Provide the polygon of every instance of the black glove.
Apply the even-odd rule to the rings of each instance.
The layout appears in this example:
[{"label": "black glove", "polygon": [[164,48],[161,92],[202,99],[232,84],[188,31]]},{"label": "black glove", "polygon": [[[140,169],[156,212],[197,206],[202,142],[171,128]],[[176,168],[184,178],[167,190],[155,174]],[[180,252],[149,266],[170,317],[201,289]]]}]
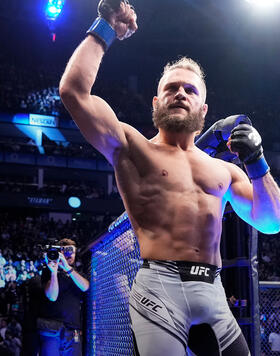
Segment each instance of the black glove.
[{"label": "black glove", "polygon": [[268,165],[265,159],[263,154],[262,141],[261,137],[256,129],[249,125],[245,124],[240,124],[231,131],[230,142],[230,148],[232,152],[238,153],[239,159],[245,164],[246,168],[248,174],[251,179],[255,179],[263,177],[270,170]]},{"label": "black glove", "polygon": [[246,164],[253,162],[259,159],[263,152],[262,144],[261,146],[262,141],[261,137],[256,129],[249,125],[245,124],[240,124],[231,131],[230,142],[231,151],[238,153],[239,159]]},{"label": "black glove", "polygon": [[[97,12],[98,10],[98,15],[103,18],[107,21],[109,21],[110,17],[111,14],[118,11],[119,8],[122,1],[123,0],[101,0],[98,5]],[[126,2],[125,0],[124,2]]]},{"label": "black glove", "polygon": [[[196,140],[195,144],[199,148],[208,154],[213,157],[217,156],[218,153],[224,152],[225,154],[223,159],[227,160],[225,156],[228,156],[228,147],[225,145],[231,133],[232,129],[242,123],[251,125],[251,120],[247,116],[242,114],[237,115],[233,115],[215,122],[207,131]],[[234,156],[233,154],[230,155]]]}]

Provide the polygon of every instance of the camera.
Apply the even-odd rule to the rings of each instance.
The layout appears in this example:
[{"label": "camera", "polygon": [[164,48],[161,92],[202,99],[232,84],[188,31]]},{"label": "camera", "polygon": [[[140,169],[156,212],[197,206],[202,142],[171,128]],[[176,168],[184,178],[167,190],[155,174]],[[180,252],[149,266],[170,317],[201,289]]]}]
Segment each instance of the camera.
[{"label": "camera", "polygon": [[71,256],[75,251],[75,246],[70,245],[68,246],[60,246],[55,244],[58,242],[54,241],[53,244],[45,245],[46,246],[38,245],[39,250],[43,253],[46,253],[47,257],[49,261],[57,261],[59,258],[59,252],[63,253],[66,258],[71,257]]},{"label": "camera", "polygon": [[45,251],[49,260],[52,261],[57,261],[59,258],[59,252],[62,252],[66,258],[70,257],[74,252],[74,247],[72,246],[64,246],[50,245],[46,245],[46,249]]},{"label": "camera", "polygon": [[53,261],[57,261],[59,258],[59,252],[61,252],[62,251],[61,246],[50,245],[46,245],[45,248],[45,250],[48,260]]}]

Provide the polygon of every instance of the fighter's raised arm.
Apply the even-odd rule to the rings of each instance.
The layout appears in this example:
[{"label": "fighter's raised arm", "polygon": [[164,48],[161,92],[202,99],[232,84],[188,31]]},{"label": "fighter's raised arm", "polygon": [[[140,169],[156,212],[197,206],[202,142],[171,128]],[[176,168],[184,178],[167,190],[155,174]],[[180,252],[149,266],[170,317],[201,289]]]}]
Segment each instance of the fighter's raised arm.
[{"label": "fighter's raised arm", "polygon": [[115,154],[119,149],[126,146],[126,138],[122,126],[110,106],[101,98],[90,94],[103,56],[105,52],[116,37],[121,40],[130,36],[137,30],[136,15],[132,7],[127,1],[113,0],[101,0],[98,7],[99,16],[94,22],[88,31],[88,36],[77,48],[70,59],[60,83],[60,96],[65,106],[80,129],[86,140],[102,153],[108,160],[112,164],[114,164]]}]

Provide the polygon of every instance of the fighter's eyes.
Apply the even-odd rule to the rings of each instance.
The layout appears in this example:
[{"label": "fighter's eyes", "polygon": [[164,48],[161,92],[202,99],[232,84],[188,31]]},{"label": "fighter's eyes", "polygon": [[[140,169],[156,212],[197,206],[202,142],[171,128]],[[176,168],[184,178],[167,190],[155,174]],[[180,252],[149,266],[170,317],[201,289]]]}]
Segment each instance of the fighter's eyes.
[{"label": "fighter's eyes", "polygon": [[[188,94],[192,94],[199,95],[198,90],[193,85],[187,84],[183,86],[186,93]],[[175,92],[179,89],[178,85],[169,85],[166,89],[171,92]]]}]

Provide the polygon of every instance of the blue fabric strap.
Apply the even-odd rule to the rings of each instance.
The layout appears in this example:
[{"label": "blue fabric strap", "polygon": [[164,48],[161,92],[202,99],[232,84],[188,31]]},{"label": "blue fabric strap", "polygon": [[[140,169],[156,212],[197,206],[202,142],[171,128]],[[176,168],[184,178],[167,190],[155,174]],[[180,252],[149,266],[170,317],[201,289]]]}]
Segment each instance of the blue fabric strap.
[{"label": "blue fabric strap", "polygon": [[249,178],[252,180],[263,177],[266,173],[270,171],[270,167],[268,165],[263,155],[261,155],[261,156],[257,161],[245,165]]},{"label": "blue fabric strap", "polygon": [[71,268],[71,269],[65,272],[69,275],[73,272],[73,270],[75,269]]},{"label": "blue fabric strap", "polygon": [[87,34],[90,34],[96,37],[100,40],[101,40],[104,45],[105,50],[107,50],[111,44],[112,44],[116,37],[116,33],[115,31],[107,21],[100,17],[97,17],[89,29],[88,28]]}]

